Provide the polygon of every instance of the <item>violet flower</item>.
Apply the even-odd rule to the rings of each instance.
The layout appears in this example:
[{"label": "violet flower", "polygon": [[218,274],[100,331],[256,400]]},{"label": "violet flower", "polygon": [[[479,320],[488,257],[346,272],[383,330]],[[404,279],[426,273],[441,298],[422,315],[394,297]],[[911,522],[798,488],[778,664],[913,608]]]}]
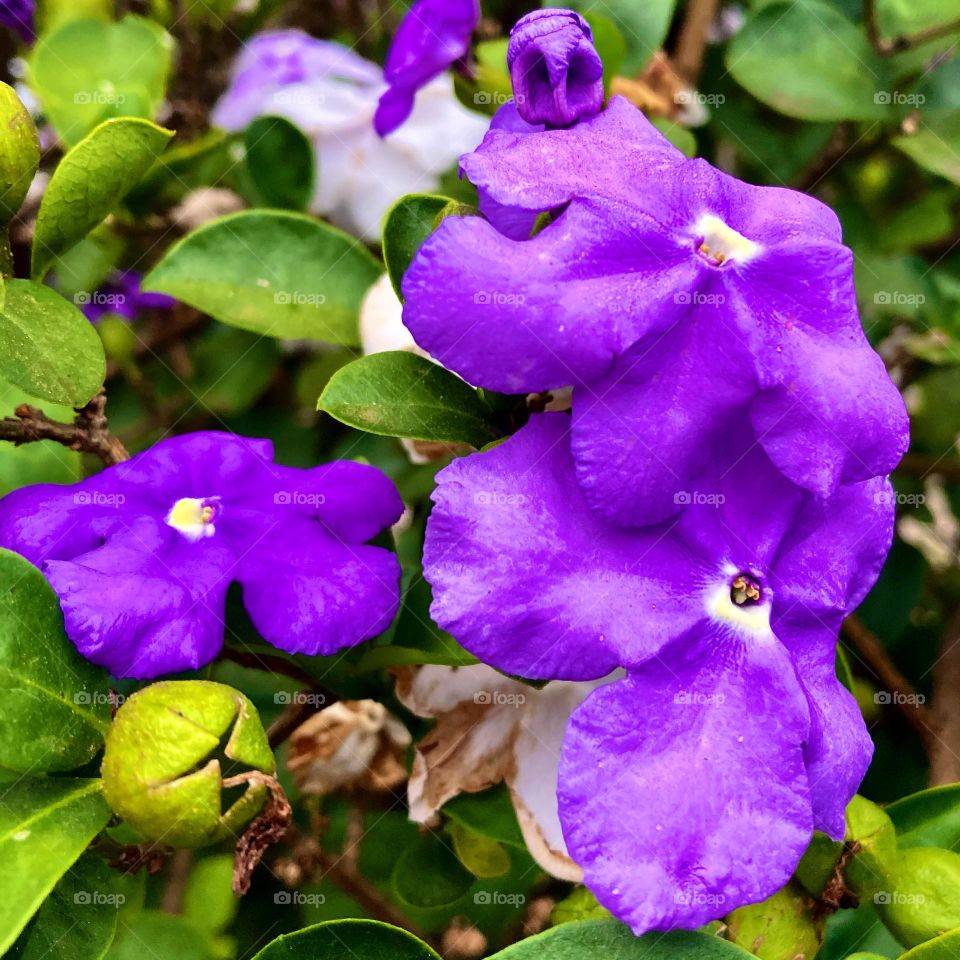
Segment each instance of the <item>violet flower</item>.
[{"label": "violet flower", "polygon": [[548,8],[534,11],[518,21],[511,33],[507,56],[518,114],[528,123],[564,127],[597,113],[602,107],[604,98],[602,62],[594,46],[591,28],[584,18],[571,10]]},{"label": "violet flower", "polygon": [[21,554],[42,570],[60,598],[67,634],[83,655],[118,676],[145,678],[203,666],[215,657],[223,644],[226,592],[232,582],[241,584],[246,611],[265,641],[290,653],[329,654],[379,634],[389,625],[399,604],[399,565],[393,552],[364,544],[394,523],[402,512],[401,499],[389,479],[375,468],[351,462],[337,462],[304,470],[273,464],[271,442],[209,431],[170,438],[131,459],[69,486],[41,485],[22,488],[0,500],[0,545]]},{"label": "violet flower", "polygon": [[76,300],[82,311],[91,323],[98,323],[105,315],[112,314],[131,322],[137,319],[142,312],[150,310],[170,310],[177,304],[175,299],[163,294],[143,292],[141,288],[142,274],[135,271],[116,271],[109,280],[91,295],[78,295]]},{"label": "violet flower", "polygon": [[480,217],[448,218],[421,248],[404,278],[405,322],[422,348],[473,384],[510,393],[536,392],[574,385],[573,443],[578,475],[591,507],[615,522],[632,525],[658,521],[679,509],[675,497],[703,477],[716,438],[744,431],[754,436],[781,471],[796,483],[821,494],[892,470],[907,446],[908,424],[903,402],[861,329],[856,307],[851,251],[842,244],[840,225],[831,210],[813,198],[788,189],[747,185],[699,160],[686,160],[624,99],[616,97],[604,112],[569,129],[532,134],[493,128],[477,151],[462,158],[462,169],[502,218],[552,210],[553,220],[532,239],[517,241]]},{"label": "violet flower", "polygon": [[393,40],[385,62],[384,75],[388,88],[381,98],[374,120],[375,129],[382,138],[400,127],[411,114],[417,92],[467,54],[471,36],[480,18],[479,0],[417,0],[404,17]]},{"label": "violet flower", "polygon": [[32,43],[35,38],[35,27],[36,5],[35,0],[0,0],[0,26],[14,30],[25,44]]},{"label": "violet flower", "polygon": [[538,679],[592,680],[625,666],[629,675],[594,692],[574,713],[565,738],[559,782],[560,816],[568,848],[600,902],[635,930],[694,927],[763,898],[785,885],[816,828],[841,839],[846,806],[867,768],[873,749],[855,700],[836,679],[834,664],[839,625],[874,583],[893,537],[893,495],[883,477],[842,488],[825,501],[789,483],[750,438],[732,435],[725,460],[715,460],[715,485],[686,493],[687,506],[679,519],[636,531],[609,525],[589,508],[576,479],[566,414],[539,415],[505,444],[455,462],[440,473],[426,540],[423,571],[434,588],[433,618],[476,656],[508,674]]}]

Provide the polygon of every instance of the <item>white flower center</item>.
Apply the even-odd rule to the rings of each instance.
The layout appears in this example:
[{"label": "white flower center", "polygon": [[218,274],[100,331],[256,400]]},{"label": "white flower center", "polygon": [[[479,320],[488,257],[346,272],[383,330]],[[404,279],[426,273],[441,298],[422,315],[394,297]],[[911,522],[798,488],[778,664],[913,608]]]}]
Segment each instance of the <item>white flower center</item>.
[{"label": "white flower center", "polygon": [[705,600],[706,612],[711,619],[724,623],[754,638],[772,638],[770,623],[770,605],[767,593],[752,576],[739,572],[727,563],[723,570],[721,581],[708,590]]},{"label": "white flower center", "polygon": [[761,246],[739,233],[719,218],[711,214],[703,214],[692,228],[695,236],[702,239],[698,251],[702,256],[714,265],[719,266],[729,260],[733,260],[739,263],[746,263],[761,252]]},{"label": "white flower center", "polygon": [[175,503],[166,517],[166,523],[181,533],[189,540],[195,542],[214,535],[215,531],[214,520],[217,514],[216,501],[208,498],[182,498]]}]

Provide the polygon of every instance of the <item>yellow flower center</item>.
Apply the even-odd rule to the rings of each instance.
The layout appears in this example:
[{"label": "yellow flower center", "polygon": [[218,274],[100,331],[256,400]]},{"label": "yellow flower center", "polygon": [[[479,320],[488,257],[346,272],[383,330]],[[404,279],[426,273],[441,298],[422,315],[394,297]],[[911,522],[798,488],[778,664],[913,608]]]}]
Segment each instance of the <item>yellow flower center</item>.
[{"label": "yellow flower center", "polygon": [[177,530],[191,541],[197,541],[204,538],[213,536],[215,532],[215,526],[213,522],[216,516],[216,508],[208,499],[198,498],[182,498],[175,503],[166,517],[167,524]]},{"label": "yellow flower center", "polygon": [[699,219],[694,227],[695,236],[703,238],[697,250],[703,257],[715,265],[720,266],[728,260],[734,260],[740,263],[744,263],[755,257],[761,250],[760,245],[745,237],[714,215],[706,214]]}]

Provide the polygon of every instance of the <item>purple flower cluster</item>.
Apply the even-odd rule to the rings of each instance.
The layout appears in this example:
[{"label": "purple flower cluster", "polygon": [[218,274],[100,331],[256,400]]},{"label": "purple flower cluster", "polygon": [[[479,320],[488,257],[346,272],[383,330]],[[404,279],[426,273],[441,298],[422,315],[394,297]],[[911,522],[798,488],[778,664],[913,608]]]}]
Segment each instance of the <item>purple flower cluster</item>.
[{"label": "purple flower cluster", "polygon": [[330,654],[381,633],[391,622],[399,603],[399,565],[393,552],[365,544],[399,519],[403,503],[389,479],[372,467],[346,461],[304,470],[274,464],[271,442],[212,432],[177,436],[79,483],[67,486],[43,485],[22,488],[0,500],[0,546],[18,552],[43,570],[60,599],[68,635],[83,655],[118,676],[142,678],[204,666],[216,656],[224,641],[226,593],[232,582],[242,586],[244,605],[255,627],[269,644],[291,653]]},{"label": "purple flower cluster", "polygon": [[91,323],[97,323],[107,314],[115,315],[131,322],[137,319],[142,312],[152,310],[171,310],[175,305],[177,300],[162,294],[143,292],[141,288],[142,274],[134,271],[118,271],[92,295],[78,301],[84,314]]},{"label": "purple flower cluster", "polygon": [[0,0],[0,26],[14,30],[25,44],[32,43],[35,38],[35,27],[36,5],[35,0]]},{"label": "purple flower cluster", "polygon": [[[887,478],[909,441],[905,406],[859,324],[849,252],[834,213],[816,200],[788,189],[751,186],[676,151],[627,100],[615,98],[603,112],[562,130],[545,111],[536,116],[546,129],[526,123],[517,97],[460,167],[479,189],[483,216],[447,219],[424,244],[404,278],[404,321],[424,350],[477,386],[520,394],[573,386],[572,413],[542,413],[501,446],[456,462],[439,474],[423,567],[434,589],[433,617],[474,655],[504,672],[536,679],[593,680],[622,669],[627,675],[598,689],[574,712],[565,737],[559,779],[559,812],[568,848],[598,899],[636,931],[697,926],[770,895],[788,880],[816,828],[841,839],[845,808],[868,766],[873,749],[855,701],[834,675],[840,621],[859,604],[875,580],[892,540],[894,498]],[[545,81],[559,89],[565,74],[545,72]]]}]

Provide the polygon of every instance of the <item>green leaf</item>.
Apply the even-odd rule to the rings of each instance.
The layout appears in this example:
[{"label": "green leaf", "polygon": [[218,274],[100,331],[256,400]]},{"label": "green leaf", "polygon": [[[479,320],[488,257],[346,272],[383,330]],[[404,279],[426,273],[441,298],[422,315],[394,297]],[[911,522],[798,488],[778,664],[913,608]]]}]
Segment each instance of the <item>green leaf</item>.
[{"label": "green leaf", "polygon": [[697,142],[693,133],[688,129],[672,122],[661,118],[654,118],[653,124],[669,141],[673,145],[687,157],[694,157],[697,152]]},{"label": "green leaf", "polygon": [[960,844],[960,782],[926,789],[897,800],[886,807],[886,812],[892,821],[896,831],[898,846],[902,849],[921,846],[929,846],[955,850]]},{"label": "green leaf", "polygon": [[960,929],[954,929],[909,950],[900,955],[900,960],[955,960],[960,950]]},{"label": "green leaf", "polygon": [[603,79],[605,91],[609,91],[613,78],[620,73],[627,55],[627,44],[617,24],[607,16],[594,9],[585,14],[585,18],[590,25],[594,40],[594,44],[603,64]]},{"label": "green leaf", "polygon": [[520,849],[527,849],[518,823],[515,810],[507,787],[502,783],[487,790],[477,793],[463,793],[447,802],[441,811],[453,821],[462,825],[489,839]]},{"label": "green leaf", "polygon": [[431,832],[421,836],[397,858],[392,877],[392,886],[399,900],[410,907],[428,909],[448,906],[459,900],[468,892],[474,881],[473,877],[439,835]]},{"label": "green leaf", "polygon": [[920,123],[915,133],[894,138],[891,143],[921,167],[956,184],[960,184],[960,112],[953,110],[936,110],[920,114]]},{"label": "green leaf", "polygon": [[80,311],[50,288],[30,281],[11,280],[6,283],[6,300],[0,319],[0,376],[35,397],[75,408],[82,406],[101,388],[106,370],[102,344],[95,330]]},{"label": "green leaf", "polygon": [[9,948],[59,880],[109,820],[110,813],[103,799],[99,780],[54,779],[24,779],[12,784],[0,786],[0,862],[4,863],[0,877],[0,955]]},{"label": "green leaf", "polygon": [[413,194],[402,197],[388,212],[384,221],[382,244],[383,254],[388,273],[397,296],[402,299],[402,279],[419,249],[430,234],[434,231],[446,214],[468,209],[446,197],[428,194]]},{"label": "green leaf", "polygon": [[564,923],[607,919],[611,918],[608,910],[600,905],[595,896],[585,886],[577,886],[570,895],[555,905],[550,915],[550,926],[557,926]]},{"label": "green leaf", "polygon": [[40,163],[40,149],[37,131],[32,118],[12,87],[0,82],[0,128],[3,132],[0,142],[0,226],[5,226],[18,212],[26,196]]},{"label": "green leaf", "polygon": [[144,18],[128,16],[116,24],[89,19],[71,20],[42,38],[34,49],[30,62],[30,83],[40,99],[47,117],[68,146],[78,143],[91,130],[106,119],[123,116],[153,119],[164,98],[173,49],[173,40],[163,28]]},{"label": "green leaf", "polygon": [[469,444],[478,448],[499,438],[501,434],[493,422],[491,410],[472,387],[442,367],[418,355],[402,351],[388,351],[361,358],[340,369],[331,379],[318,401],[318,408],[350,426],[375,434],[427,441]]},{"label": "green leaf", "polygon": [[255,189],[263,206],[300,211],[306,210],[313,195],[316,173],[313,147],[298,127],[285,118],[274,116],[264,116],[256,119],[249,125],[244,136],[246,165]]},{"label": "green leaf", "polygon": [[145,120],[126,118],[107,121],[96,128],[64,157],[57,167],[44,194],[38,215],[34,240],[32,274],[38,281],[44,277],[56,257],[66,252],[103,221],[129,190],[149,171],[174,134]]},{"label": "green leaf", "polygon": [[[596,12],[613,21],[619,29],[626,44],[626,54],[623,64],[624,72],[632,75],[638,73],[647,63],[655,52],[661,48],[671,24],[676,4],[676,0],[584,0],[579,0],[569,5],[582,12]],[[546,5],[560,7],[566,5],[558,1]]]},{"label": "green leaf", "polygon": [[211,938],[207,932],[198,928],[184,917],[168,915],[157,910],[146,910],[136,916],[129,926],[125,926],[107,955],[107,960],[195,960],[211,960]]},{"label": "green leaf", "polygon": [[351,920],[325,922],[278,938],[255,956],[252,960],[343,960],[346,956],[353,960],[439,960],[438,955],[427,945],[411,934],[394,926],[370,920]]},{"label": "green leaf", "polygon": [[511,869],[511,861],[508,852],[499,842],[490,839],[454,821],[448,829],[452,839],[455,853],[463,865],[476,877],[486,879],[502,876]]},{"label": "green leaf", "polygon": [[760,101],[787,115],[815,121],[874,120],[883,118],[888,110],[883,101],[885,66],[868,42],[865,33],[824,0],[785,0],[766,5],[751,17],[730,43],[726,57],[727,68],[736,80]]},{"label": "green leaf", "polygon": [[232,882],[234,859],[230,853],[208,857],[196,864],[191,871],[184,890],[183,915],[198,928],[215,935],[227,929],[236,917],[239,901],[232,891]]},{"label": "green leaf", "polygon": [[752,955],[733,944],[706,933],[677,931],[668,933],[655,932],[637,939],[625,925],[611,920],[595,920],[581,922],[565,923],[543,933],[523,940],[492,956],[499,960],[584,960],[589,957],[601,957],[605,960],[725,960],[742,960]]},{"label": "green leaf", "polygon": [[312,339],[350,345],[359,344],[358,321],[360,302],[380,273],[380,266],[361,244],[339,230],[300,214],[284,212],[248,211],[226,217],[198,229],[176,244],[144,280],[144,289],[167,293],[227,324],[276,338]]},{"label": "green leaf", "polygon": [[17,771],[36,773],[74,769],[89,761],[100,749],[110,722],[110,707],[106,673],[83,659],[66,636],[58,599],[42,574],[22,557],[7,550],[0,550],[0,745],[0,766]]},{"label": "green leaf", "polygon": [[85,853],[61,879],[7,956],[13,960],[100,960],[108,950],[116,934],[119,910],[125,900],[126,878],[95,857]]}]

